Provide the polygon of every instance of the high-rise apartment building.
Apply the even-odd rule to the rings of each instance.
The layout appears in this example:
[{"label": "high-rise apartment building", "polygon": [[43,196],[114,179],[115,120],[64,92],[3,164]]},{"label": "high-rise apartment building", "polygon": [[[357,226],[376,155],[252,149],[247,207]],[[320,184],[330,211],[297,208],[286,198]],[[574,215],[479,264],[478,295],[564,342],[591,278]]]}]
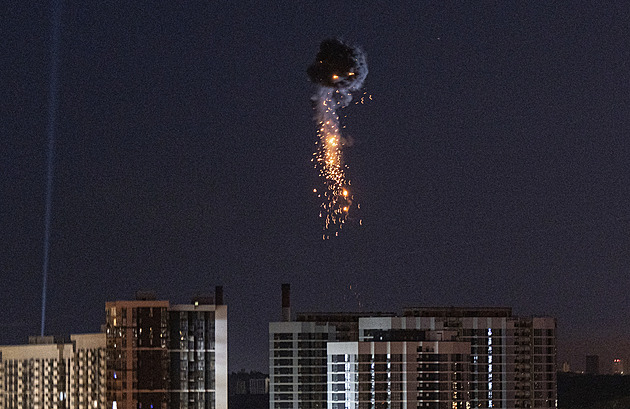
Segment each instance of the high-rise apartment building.
[{"label": "high-rise apartment building", "polygon": [[0,346],[0,409],[104,409],[106,405],[106,362],[105,349],[106,345],[105,334],[76,334],[68,338],[46,337],[29,337],[29,345],[7,346]]},{"label": "high-rise apartment building", "polygon": [[168,339],[168,301],[160,301],[145,297],[132,301],[106,302],[107,366],[107,391],[108,409],[135,409],[142,407],[160,409],[167,409],[169,384],[169,365],[167,345]]},{"label": "high-rise apartment building", "polygon": [[270,335],[270,408],[279,409],[309,408],[316,409],[326,408],[327,391],[326,364],[326,346],[329,341],[335,341],[335,328],[327,324],[321,325],[311,322],[278,322],[269,324]]},{"label": "high-rise apartment building", "polygon": [[[376,409],[437,408],[533,408],[538,409],[556,407],[556,320],[549,317],[513,317],[511,308],[408,308],[399,317],[389,313],[331,314],[298,314],[297,321],[270,322],[270,409],[336,408]],[[322,398],[326,386],[326,399]],[[284,307],[283,317],[288,317]]]},{"label": "high-rise apartment building", "polygon": [[[549,317],[513,317],[511,308],[450,308],[411,308],[405,310],[402,317],[360,319],[360,340],[378,340],[384,337],[400,340],[402,336],[409,339],[414,337],[414,331],[429,331],[455,334],[449,339],[469,344],[468,394],[471,408],[534,408],[538,409],[556,407],[556,319]],[[427,402],[429,407],[439,402]],[[441,400],[438,408],[444,407]]]},{"label": "high-rise apartment building", "polygon": [[[415,332],[412,337],[404,336],[399,332],[390,336],[378,337],[384,340],[375,340],[351,342],[332,342],[328,344],[328,409],[361,409],[376,408],[380,409],[431,408],[470,409],[469,384],[469,359],[470,343],[451,341],[449,336],[444,339],[443,333]],[[404,338],[424,339],[412,341]]]},{"label": "high-rise apartment building", "polygon": [[327,343],[335,341],[350,341],[358,339],[360,317],[364,316],[379,315],[375,313],[298,313],[296,321],[290,321],[291,315],[289,297],[289,287],[285,283],[282,287],[282,321],[269,323],[270,409],[322,409],[327,407]]},{"label": "high-rise apartment building", "polygon": [[599,356],[597,355],[587,355],[585,358],[585,372],[586,374],[597,375],[599,374]]},{"label": "high-rise apartment building", "polygon": [[219,286],[215,303],[211,298],[195,298],[191,304],[171,306],[168,301],[156,300],[154,295],[147,293],[138,295],[136,300],[108,302],[106,308],[107,357],[108,361],[108,409],[136,409],[143,408],[166,409],[227,409],[227,307],[223,304]]},{"label": "high-rise apartment building", "polygon": [[193,304],[172,306],[169,311],[170,336],[169,341],[170,367],[170,407],[174,409],[227,409],[227,311],[224,305],[201,304],[202,300],[193,300]]}]

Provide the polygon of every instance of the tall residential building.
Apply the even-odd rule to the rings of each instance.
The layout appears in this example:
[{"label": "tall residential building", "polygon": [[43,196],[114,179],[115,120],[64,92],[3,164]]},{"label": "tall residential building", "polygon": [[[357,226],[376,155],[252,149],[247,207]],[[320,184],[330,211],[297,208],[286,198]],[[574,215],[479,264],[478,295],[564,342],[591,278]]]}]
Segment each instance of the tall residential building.
[{"label": "tall residential building", "polygon": [[310,322],[276,322],[269,325],[270,358],[270,408],[277,409],[292,409],[303,408],[322,409],[326,407],[327,392],[326,363],[326,343],[335,339],[335,328],[329,324],[320,325]]},{"label": "tall residential building", "polygon": [[586,374],[597,375],[599,374],[599,356],[597,355],[587,355],[585,359],[585,372]]},{"label": "tall residential building", "polygon": [[108,391],[107,395],[108,409],[134,409],[143,408],[166,409],[227,409],[227,307],[222,304],[222,293],[218,286],[216,303],[210,298],[195,298],[191,304],[181,305],[170,305],[168,301],[156,300],[152,293],[137,294],[136,300],[108,302],[106,306],[107,326]]},{"label": "tall residential building", "polygon": [[556,385],[556,319],[549,317],[523,317],[513,316],[511,308],[410,308],[405,310],[402,317],[395,317],[388,320],[383,318],[368,318],[360,321],[360,337],[368,339],[393,331],[393,334],[406,334],[415,330],[453,331],[457,334],[452,339],[470,344],[469,387],[469,396],[471,407],[478,408],[534,408],[538,409],[556,407],[557,396]]},{"label": "tall residential building", "polygon": [[170,407],[174,409],[227,409],[228,380],[227,363],[227,311],[225,305],[202,304],[203,300],[193,300],[193,304],[171,306],[169,313],[170,338],[169,343],[170,365]]},{"label": "tall residential building", "polygon": [[378,341],[374,340],[353,342],[332,342],[328,344],[328,409],[375,409],[432,408],[466,409],[470,408],[469,386],[470,365],[469,355],[470,343],[450,340],[453,334],[443,338],[444,334],[427,331],[402,336],[401,332],[389,334]]},{"label": "tall residential building", "polygon": [[107,391],[108,409],[135,409],[142,407],[160,409],[167,409],[169,382],[169,366],[167,346],[168,336],[168,301],[159,301],[145,297],[138,298],[145,298],[132,301],[106,302],[107,366]]},{"label": "tall residential building", "polygon": [[274,409],[322,409],[327,407],[327,342],[358,340],[359,326],[359,318],[363,316],[379,315],[375,313],[309,313],[297,314],[297,321],[290,321],[291,315],[289,297],[289,286],[285,284],[282,287],[282,321],[269,323],[270,407]]},{"label": "tall residential building", "polygon": [[[298,314],[298,321],[270,322],[270,409],[326,408],[387,409],[426,408],[545,408],[556,407],[556,320],[549,317],[513,317],[511,308],[452,308],[408,308],[399,316],[385,313],[339,314]],[[326,350],[326,367],[322,356]],[[326,399],[321,399],[326,386]]]},{"label": "tall residential building", "polygon": [[29,337],[29,345],[7,346],[0,346],[0,409],[104,409],[106,405],[106,377],[105,334],[82,334],[72,335],[68,338],[44,337]]}]

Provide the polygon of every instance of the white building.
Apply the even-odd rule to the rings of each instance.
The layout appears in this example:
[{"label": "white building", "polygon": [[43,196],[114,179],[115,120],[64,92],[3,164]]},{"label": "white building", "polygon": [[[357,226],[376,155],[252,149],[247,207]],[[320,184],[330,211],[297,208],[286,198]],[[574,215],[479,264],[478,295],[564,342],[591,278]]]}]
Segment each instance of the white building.
[{"label": "white building", "polygon": [[270,361],[270,408],[279,409],[295,409],[308,407],[315,409],[322,409],[326,407],[327,390],[326,365],[326,346],[329,340],[335,340],[335,327],[327,324],[321,325],[311,322],[276,322],[269,325]]},{"label": "white building", "polygon": [[169,310],[169,323],[171,338],[169,342],[170,368],[170,403],[168,407],[182,409],[193,409],[201,408],[228,409],[228,373],[227,330],[227,305],[203,304],[195,301],[191,304],[177,305],[171,306]]},{"label": "white building", "polygon": [[423,341],[379,341],[333,342],[328,344],[328,409],[335,409],[401,409],[431,408],[470,409],[469,384],[469,358],[470,344],[465,342],[427,340]]},{"label": "white building", "polygon": [[0,409],[84,409],[93,408],[104,409],[106,405],[106,377],[105,334],[91,334],[71,335],[69,339],[63,340],[52,337],[31,337],[28,345],[8,346],[0,346]]},{"label": "white building", "polygon": [[384,317],[359,319],[359,341],[410,340],[419,335],[413,331],[452,332],[456,334],[452,339],[470,344],[469,391],[470,406],[474,408],[499,408],[503,409],[526,408],[540,409],[556,407],[557,394],[556,387],[556,319],[549,317],[517,317],[512,315],[511,308],[414,308],[406,309],[402,317]]},{"label": "white building", "polygon": [[269,323],[270,409],[404,409],[413,408],[442,409],[496,408],[507,409],[540,409],[557,407],[556,374],[556,319],[549,317],[513,317],[511,308],[408,308],[399,316],[387,313],[316,313],[298,314],[296,320],[292,322],[287,287],[283,299],[283,321]]},{"label": "white building", "polygon": [[419,308],[406,310],[403,317],[372,317],[359,319],[359,341],[346,343],[328,342],[328,409],[396,409],[419,408],[435,409],[498,408],[506,409],[523,408],[556,408],[555,334],[556,320],[548,317],[536,318],[513,317],[510,308]]},{"label": "white building", "polygon": [[394,315],[377,313],[304,313],[298,314],[295,321],[291,321],[290,289],[288,284],[282,284],[282,321],[269,323],[270,409],[323,409],[327,407],[327,343],[332,342],[356,341],[359,334],[359,318],[365,316]]}]

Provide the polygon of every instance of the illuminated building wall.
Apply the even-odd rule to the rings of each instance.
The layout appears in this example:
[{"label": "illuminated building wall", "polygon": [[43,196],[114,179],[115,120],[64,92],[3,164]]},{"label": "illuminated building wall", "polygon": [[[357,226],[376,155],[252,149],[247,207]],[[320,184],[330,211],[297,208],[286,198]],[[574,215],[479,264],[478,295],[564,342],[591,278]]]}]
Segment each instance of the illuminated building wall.
[{"label": "illuminated building wall", "polygon": [[106,405],[106,379],[105,334],[72,334],[69,339],[58,339],[54,337],[31,337],[28,345],[0,346],[0,409],[104,409]]},{"label": "illuminated building wall", "polygon": [[456,331],[458,340],[469,343],[471,361],[470,372],[470,396],[472,407],[479,408],[500,408],[504,409],[523,408],[539,409],[556,407],[557,402],[556,371],[556,319],[549,317],[520,317],[512,315],[511,308],[413,308],[405,310],[404,317],[392,323],[407,328]]},{"label": "illuminated building wall", "polygon": [[[395,409],[416,408],[415,403],[423,403],[418,407],[451,408],[489,408],[514,409],[519,408],[540,409],[557,407],[556,366],[556,319],[549,317],[513,317],[511,308],[406,308],[401,316],[387,313],[320,313],[298,314],[296,321],[290,321],[290,306],[283,296],[284,322],[269,323],[270,409],[334,408],[344,408],[376,409],[380,408]],[[432,382],[409,384],[398,380],[393,385],[404,385],[419,394],[401,392],[390,388],[391,401],[384,399],[383,390],[374,389],[372,397],[367,401],[367,386],[361,383],[360,376],[366,377],[365,367],[367,363],[381,366],[392,365],[391,376],[415,376],[420,380],[421,364],[437,369],[425,374],[439,379],[437,392]],[[439,383],[443,379],[448,380],[455,376],[467,380],[468,386],[461,389]],[[419,348],[441,349],[455,344],[458,352],[420,354]],[[359,353],[367,345],[375,351],[390,348],[389,359],[386,352],[370,354]],[[439,359],[446,359],[457,368],[441,365]],[[416,366],[403,366],[415,359]],[[428,394],[429,399],[421,399],[420,394]],[[460,356],[466,356],[467,361],[459,361]],[[359,376],[346,378],[345,373]]]},{"label": "illuminated building wall", "polygon": [[327,387],[326,382],[326,347],[328,340],[335,340],[335,328],[327,324],[321,325],[311,322],[278,322],[270,323],[269,330],[270,354],[269,358],[270,368],[270,409],[293,409],[304,408],[321,409],[326,408]]},{"label": "illuminated building wall", "polygon": [[[270,409],[322,409],[327,407],[327,344],[331,341],[358,341],[359,325],[359,318],[363,316],[386,315],[378,313],[299,313],[295,321],[273,322],[269,325]],[[284,314],[285,319],[289,319],[290,314]]]},{"label": "illuminated building wall", "polygon": [[167,409],[168,399],[168,352],[166,348],[168,331],[168,301],[145,300],[106,302],[107,365],[107,393],[108,409],[136,409],[140,407],[146,408]]},{"label": "illuminated building wall", "polygon": [[170,306],[168,301],[159,301],[145,295],[140,300],[106,302],[107,322],[106,329],[107,335],[108,383],[107,400],[109,409],[136,409],[140,408],[155,409],[227,409],[227,306],[216,305],[209,299],[198,299],[191,304]]},{"label": "illuminated building wall", "polygon": [[222,408],[227,409],[227,311],[226,306],[204,305],[199,303],[195,304],[172,306],[169,311],[170,338],[169,343],[170,365],[170,407],[180,409],[198,409]]},{"label": "illuminated building wall", "polygon": [[106,338],[104,333],[89,334],[71,335],[70,338],[75,348],[75,353],[74,358],[75,364],[73,368],[72,385],[73,394],[71,396],[76,396],[75,404],[69,407],[78,409],[101,408],[105,408],[106,404]]},{"label": "illuminated building wall", "polygon": [[439,409],[443,408],[456,409],[470,409],[468,387],[470,344],[463,342],[439,341],[361,341],[340,343],[334,342],[328,344],[328,409],[407,409],[416,408]]}]

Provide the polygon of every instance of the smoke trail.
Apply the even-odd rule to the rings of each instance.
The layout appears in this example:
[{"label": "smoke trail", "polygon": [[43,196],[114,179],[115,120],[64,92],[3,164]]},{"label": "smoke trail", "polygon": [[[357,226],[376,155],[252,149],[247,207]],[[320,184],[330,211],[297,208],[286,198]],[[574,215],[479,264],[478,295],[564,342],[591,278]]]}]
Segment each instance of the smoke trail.
[{"label": "smoke trail", "polygon": [[317,150],[314,154],[314,162],[325,185],[321,216],[324,220],[324,239],[330,238],[329,230],[334,228],[336,236],[345,222],[352,205],[353,197],[349,190],[350,182],[346,176],[346,166],[343,161],[342,149],[345,142],[341,136],[340,122],[337,110],[347,106],[352,100],[352,92],[361,88],[368,72],[365,52],[358,48],[350,46],[336,39],[327,39],[322,42],[315,61],[307,70],[310,80],[317,85],[317,91],[312,98],[315,110],[315,118],[319,125],[318,134],[319,138]]},{"label": "smoke trail", "polygon": [[61,0],[52,0],[51,5],[52,13],[51,64],[49,98],[49,105],[47,129],[48,146],[47,155],[47,177],[45,211],[45,222],[44,243],[43,266],[42,305],[41,322],[41,336],[44,336],[45,332],[46,299],[47,287],[47,282],[49,259],[50,237],[51,212],[52,202],[53,176],[54,146],[58,101],[58,77],[59,55],[60,30],[61,18]]}]

